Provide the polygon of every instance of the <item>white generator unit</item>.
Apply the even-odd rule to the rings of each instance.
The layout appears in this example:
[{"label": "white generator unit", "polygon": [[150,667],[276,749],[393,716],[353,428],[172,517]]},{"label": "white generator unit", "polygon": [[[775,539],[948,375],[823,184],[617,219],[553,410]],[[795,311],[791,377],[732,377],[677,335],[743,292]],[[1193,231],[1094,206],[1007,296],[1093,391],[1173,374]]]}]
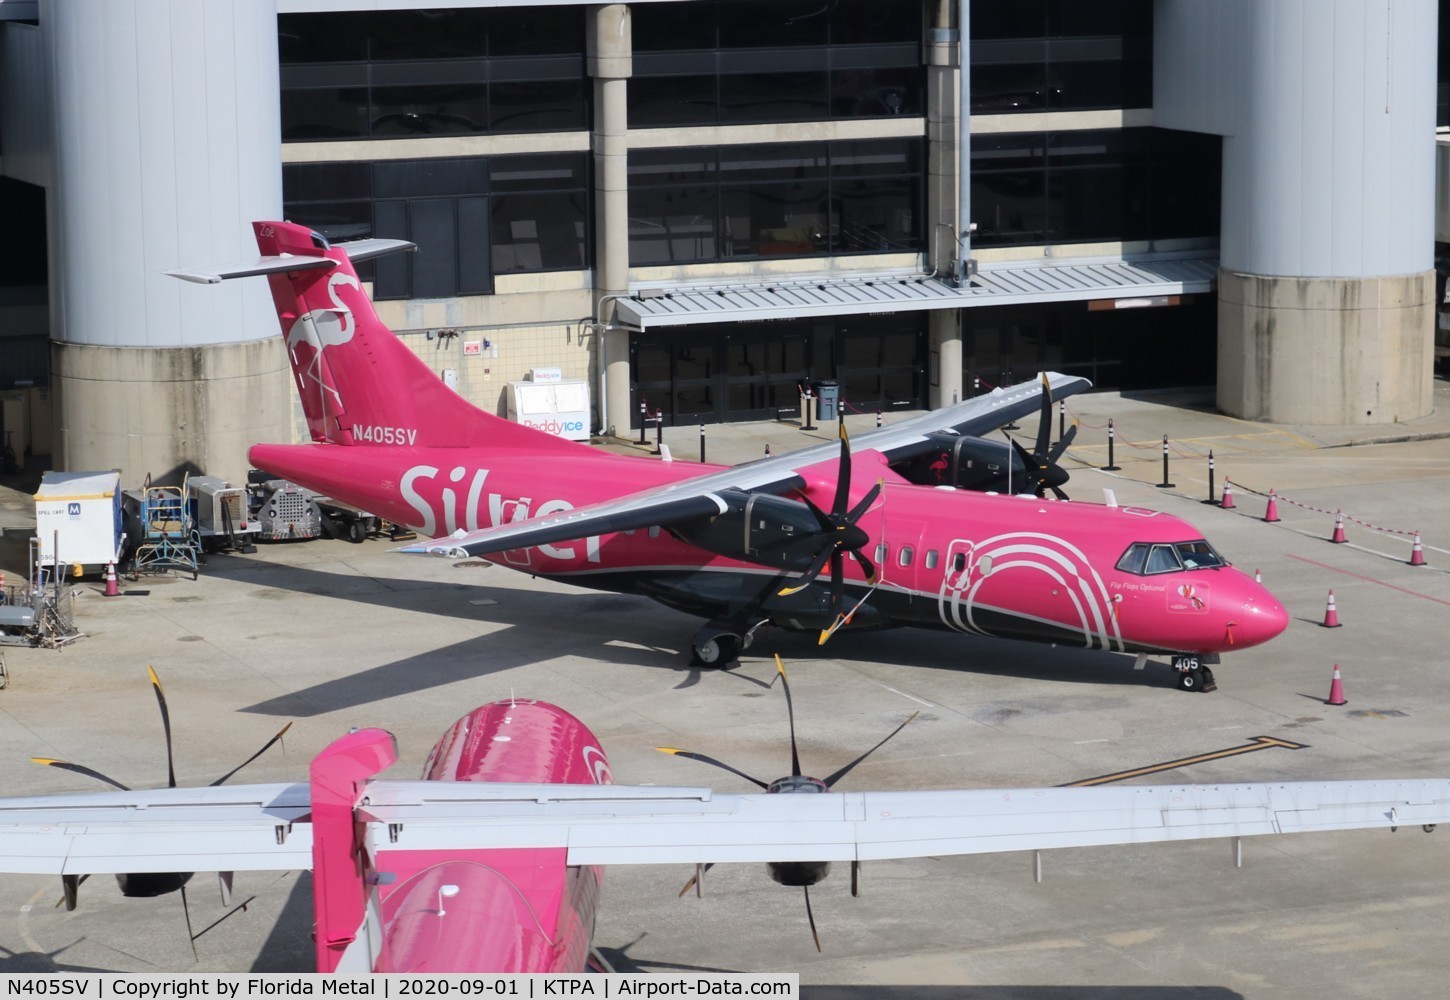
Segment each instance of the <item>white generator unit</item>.
[{"label": "white generator unit", "polygon": [[36,535],[39,540],[39,561],[42,566],[56,566],[57,548],[61,567],[82,566],[82,571],[104,572],[106,565],[116,560],[120,552],[122,532],[122,493],[117,472],[50,472],[43,473],[39,489],[34,495],[36,515]]}]

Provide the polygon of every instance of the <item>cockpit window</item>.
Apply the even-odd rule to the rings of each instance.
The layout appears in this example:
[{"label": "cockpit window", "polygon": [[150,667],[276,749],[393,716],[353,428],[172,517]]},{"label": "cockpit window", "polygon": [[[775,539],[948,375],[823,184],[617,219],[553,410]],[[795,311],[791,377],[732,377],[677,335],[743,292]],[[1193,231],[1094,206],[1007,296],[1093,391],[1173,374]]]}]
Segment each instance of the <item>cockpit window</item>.
[{"label": "cockpit window", "polygon": [[1199,569],[1216,568],[1227,565],[1220,555],[1203,539],[1179,543],[1132,543],[1117,563],[1118,570],[1138,575],[1148,575]]},{"label": "cockpit window", "polygon": [[1132,543],[1116,565],[1119,570],[1141,576],[1144,572],[1144,565],[1150,545],[1143,543]]},{"label": "cockpit window", "polygon": [[1186,569],[1218,568],[1225,565],[1225,561],[1218,554],[1204,539],[1190,542],[1181,543],[1177,545],[1178,554]]},{"label": "cockpit window", "polygon": [[1182,568],[1175,546],[1171,545],[1153,545],[1149,552],[1145,572],[1150,575],[1177,571]]}]

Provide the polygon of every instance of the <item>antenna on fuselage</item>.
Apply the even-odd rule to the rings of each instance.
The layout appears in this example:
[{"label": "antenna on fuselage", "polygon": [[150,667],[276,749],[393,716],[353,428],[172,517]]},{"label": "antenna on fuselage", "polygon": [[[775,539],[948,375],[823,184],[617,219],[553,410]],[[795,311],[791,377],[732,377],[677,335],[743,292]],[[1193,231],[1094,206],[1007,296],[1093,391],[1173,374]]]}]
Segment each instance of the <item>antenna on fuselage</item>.
[{"label": "antenna on fuselage", "polygon": [[1116,507],[1118,506],[1113,489],[1103,488],[1104,502],[1107,507]]}]

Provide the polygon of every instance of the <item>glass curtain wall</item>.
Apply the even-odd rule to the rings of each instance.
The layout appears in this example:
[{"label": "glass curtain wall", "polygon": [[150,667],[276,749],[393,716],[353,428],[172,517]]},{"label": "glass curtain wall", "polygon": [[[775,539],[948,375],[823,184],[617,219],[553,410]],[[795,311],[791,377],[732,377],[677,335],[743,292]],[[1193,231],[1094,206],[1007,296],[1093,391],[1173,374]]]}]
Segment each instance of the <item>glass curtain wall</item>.
[{"label": "glass curtain wall", "polygon": [[924,114],[925,73],[921,54],[924,26],[921,0],[712,0],[705,2],[639,5],[633,9],[633,73],[628,90],[629,125],[634,128],[910,116]]},{"label": "glass curtain wall", "polygon": [[919,252],[922,247],[923,140],[884,139],[837,142],[793,143],[632,150],[629,155],[630,263],[634,266],[704,262],[725,259]]},{"label": "glass curtain wall", "polygon": [[584,66],[584,18],[581,7],[536,7],[279,14],[282,141],[405,137],[582,130],[588,127],[590,93]]},{"label": "glass curtain wall", "polygon": [[971,110],[975,115],[1114,108],[1147,108],[1152,106],[1152,0],[1112,0],[1103,3],[1080,0],[980,0],[971,6]]}]

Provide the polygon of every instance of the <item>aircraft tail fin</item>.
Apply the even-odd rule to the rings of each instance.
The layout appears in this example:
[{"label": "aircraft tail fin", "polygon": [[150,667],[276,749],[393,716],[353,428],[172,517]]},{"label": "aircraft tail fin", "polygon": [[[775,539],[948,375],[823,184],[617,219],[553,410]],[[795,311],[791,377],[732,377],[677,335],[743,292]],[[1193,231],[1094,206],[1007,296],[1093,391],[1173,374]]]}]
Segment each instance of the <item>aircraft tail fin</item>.
[{"label": "aircraft tail fin", "polygon": [[307,227],[285,222],[264,221],[252,223],[262,257],[250,262],[168,272],[184,280],[206,283],[247,276],[267,277],[312,441],[343,445],[465,446],[470,445],[521,446],[550,451],[579,447],[571,442],[513,423],[479,409],[450,388],[381,321],[359,280],[353,262],[415,247],[404,240],[372,239],[335,245]]}]

